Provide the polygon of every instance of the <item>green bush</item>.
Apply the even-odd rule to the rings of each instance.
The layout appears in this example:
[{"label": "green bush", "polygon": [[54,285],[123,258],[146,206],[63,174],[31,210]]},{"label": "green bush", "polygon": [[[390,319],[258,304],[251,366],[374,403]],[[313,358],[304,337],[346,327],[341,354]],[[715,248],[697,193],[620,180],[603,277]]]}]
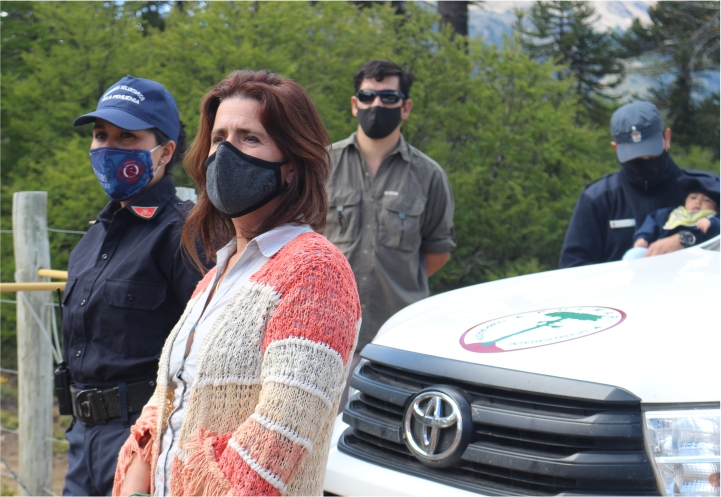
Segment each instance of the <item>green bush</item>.
[{"label": "green bush", "polygon": [[[481,40],[452,39],[448,30],[438,30],[437,15],[421,5],[408,2],[406,14],[400,14],[387,3],[319,2],[183,2],[172,7],[158,30],[137,16],[132,3],[2,2],[9,15],[2,19],[2,190],[0,226],[10,230],[12,193],[23,190],[43,190],[49,193],[48,225],[57,228],[85,231],[106,201],[89,166],[90,126],[73,128],[72,119],[95,108],[97,100],[108,86],[128,73],[162,82],[174,94],[191,140],[197,128],[200,96],[234,69],[267,69],[296,80],[313,98],[333,140],[345,139],[357,126],[350,112],[353,73],[370,58],[389,58],[415,73],[416,82],[412,90],[413,112],[402,130],[408,141],[439,162],[448,173],[456,200],[455,222],[458,248],[447,265],[431,282],[434,293],[480,282],[555,268],[566,228],[577,197],[589,182],[618,167],[607,127],[578,126],[573,120],[580,108],[570,82],[554,77],[560,67],[531,60],[512,37],[502,47],[484,46]],[[14,365],[15,311],[13,304],[2,304],[2,362],[7,367]],[[50,233],[52,267],[64,270],[78,235]],[[14,272],[11,235],[1,234],[1,281],[12,281]],[[681,165],[707,169],[719,166],[704,149],[694,148],[682,155]],[[176,184],[192,186],[183,171],[176,171]],[[14,294],[2,294],[3,299],[15,299]]]}]

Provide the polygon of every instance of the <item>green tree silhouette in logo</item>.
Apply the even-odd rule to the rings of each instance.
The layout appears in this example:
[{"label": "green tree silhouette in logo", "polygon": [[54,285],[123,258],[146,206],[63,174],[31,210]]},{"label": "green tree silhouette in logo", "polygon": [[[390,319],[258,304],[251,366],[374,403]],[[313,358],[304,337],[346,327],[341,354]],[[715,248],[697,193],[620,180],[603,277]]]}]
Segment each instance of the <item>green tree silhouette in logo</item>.
[{"label": "green tree silhouette in logo", "polygon": [[486,346],[491,346],[500,341],[519,334],[545,327],[554,328],[558,328],[561,326],[557,323],[567,320],[592,321],[596,321],[602,318],[602,316],[592,314],[560,311],[546,314],[546,317],[551,318],[555,318],[545,321],[540,321],[536,326],[507,335],[488,342],[481,342],[481,345]]}]

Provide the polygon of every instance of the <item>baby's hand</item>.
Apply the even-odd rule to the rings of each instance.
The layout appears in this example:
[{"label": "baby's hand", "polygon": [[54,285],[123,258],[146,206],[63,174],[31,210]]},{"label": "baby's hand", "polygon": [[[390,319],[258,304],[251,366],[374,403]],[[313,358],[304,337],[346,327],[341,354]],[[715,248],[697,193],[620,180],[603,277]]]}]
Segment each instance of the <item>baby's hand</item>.
[{"label": "baby's hand", "polygon": [[641,238],[640,238],[634,243],[634,247],[641,247],[646,248],[648,247],[648,243],[645,239]]},{"label": "baby's hand", "polygon": [[711,223],[709,219],[707,218],[703,218],[696,222],[696,227],[702,231],[704,233],[706,233],[710,227]]}]

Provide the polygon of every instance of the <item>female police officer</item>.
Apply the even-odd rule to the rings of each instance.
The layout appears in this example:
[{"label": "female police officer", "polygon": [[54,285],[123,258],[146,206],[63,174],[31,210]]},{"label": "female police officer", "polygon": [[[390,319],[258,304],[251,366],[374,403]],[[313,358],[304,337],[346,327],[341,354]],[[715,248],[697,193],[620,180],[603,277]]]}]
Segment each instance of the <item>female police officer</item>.
[{"label": "female police officer", "polygon": [[64,357],[73,385],[71,393],[75,422],[66,435],[69,442],[69,466],[63,495],[110,495],[118,453],[141,409],[153,393],[159,355],[166,337],[179,318],[202,274],[183,260],[179,242],[186,215],[191,206],[177,198],[169,173],[185,153],[185,134],[173,96],[158,82],[127,76],[106,90],[100,99],[96,110],[75,119],[75,126],[95,123],[89,155],[93,170],[110,201],[70,255],[68,281],[64,297],[63,331]]}]

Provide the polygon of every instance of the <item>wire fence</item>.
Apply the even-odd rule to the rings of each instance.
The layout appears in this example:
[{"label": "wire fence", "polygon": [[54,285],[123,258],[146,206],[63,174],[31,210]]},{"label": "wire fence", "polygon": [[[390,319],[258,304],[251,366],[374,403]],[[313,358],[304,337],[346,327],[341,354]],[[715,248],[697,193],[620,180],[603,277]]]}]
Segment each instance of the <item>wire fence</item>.
[{"label": "wire fence", "polygon": [[[32,307],[23,291],[17,293],[17,299],[0,299],[0,303],[4,304],[17,305],[21,300],[28,307],[33,318],[41,331],[40,335],[49,342],[53,358],[59,364],[62,359],[62,352],[55,309],[61,303],[49,302],[42,305],[54,307],[50,314],[50,327],[48,328],[38,314],[37,310]],[[28,496],[32,493],[28,491],[28,486],[23,481],[7,459],[14,459],[4,452],[0,457],[7,471],[0,471],[0,477],[5,478],[11,478],[18,486],[18,491],[21,487]],[[197,195],[194,189],[185,187],[177,187],[176,194],[183,200],[197,201]],[[3,411],[3,420],[0,424],[0,430],[3,439],[6,435],[14,437],[19,437],[19,430],[8,427],[5,422],[9,418]],[[46,228],[48,232],[55,233],[77,235],[84,235],[87,231],[53,228]],[[44,437],[45,442],[53,444],[54,449],[56,444],[63,448],[67,448],[68,444],[67,440],[53,437]],[[18,371],[13,369],[0,367],[0,372],[4,375],[19,375]],[[49,495],[57,495],[51,488],[43,487],[42,491]],[[2,229],[0,233],[14,235],[14,230]],[[6,378],[2,376],[2,383],[7,382]],[[52,457],[54,467],[56,463],[56,458]],[[67,469],[67,465],[63,470],[62,475]],[[32,487],[36,482],[30,482]],[[58,486],[53,482],[52,487]],[[19,426],[22,420],[18,420]]]},{"label": "wire fence", "polygon": [[[0,471],[0,477],[7,478],[14,480],[18,487],[22,488],[26,495],[32,495],[18,474],[4,456],[0,455],[0,458],[7,471]],[[69,442],[64,438],[44,437],[46,441],[52,444],[57,444],[61,447],[66,449],[69,445]],[[19,436],[19,430],[12,429],[2,425],[0,425],[0,433],[16,436]],[[0,367],[0,373],[18,375],[18,371],[13,369]],[[43,486],[43,490],[47,495],[54,496],[60,495],[49,488]],[[55,459],[53,459],[53,464],[55,464]]]},{"label": "wire fence", "polygon": [[[18,292],[19,298],[18,300],[6,299],[0,299],[0,303],[16,305],[21,298],[30,309],[34,318],[43,331],[43,335],[50,343],[54,360],[58,363],[62,360],[62,354],[55,311],[51,312],[51,328],[49,331],[41,319],[27,300],[24,292]],[[18,474],[5,457],[0,456],[3,464],[7,470],[0,472],[0,476],[11,479],[23,490],[25,494],[30,495],[30,491]],[[69,445],[68,441],[64,438],[44,437],[47,442],[51,444],[57,444],[61,447],[66,449]],[[19,430],[14,429],[4,426],[4,423],[0,425],[0,433],[16,437],[19,435]],[[7,374],[18,375],[19,371],[10,368],[0,367],[0,373]],[[47,495],[56,496],[59,495],[49,488],[43,486],[43,490]],[[53,231],[77,234],[84,234],[84,232],[69,230],[51,230]],[[43,303],[43,305],[55,308],[61,304],[55,302]],[[12,232],[12,230],[2,230],[3,233]],[[53,465],[56,461],[53,457]]]}]

